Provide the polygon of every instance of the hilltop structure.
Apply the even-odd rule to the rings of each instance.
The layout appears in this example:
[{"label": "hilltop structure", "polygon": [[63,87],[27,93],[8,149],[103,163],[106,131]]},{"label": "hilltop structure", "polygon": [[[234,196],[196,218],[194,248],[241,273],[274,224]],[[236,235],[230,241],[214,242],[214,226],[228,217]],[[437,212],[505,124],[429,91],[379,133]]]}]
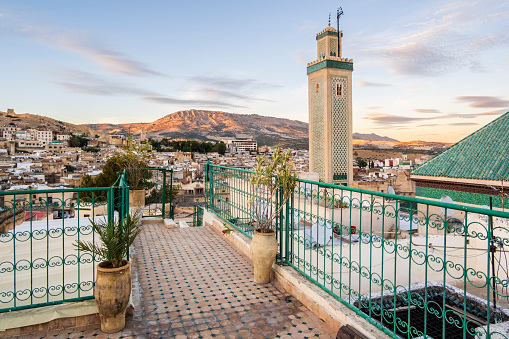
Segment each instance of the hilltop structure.
[{"label": "hilltop structure", "polygon": [[429,198],[439,199],[443,196],[449,196],[456,202],[460,202],[477,205],[489,205],[491,196],[494,207],[504,208],[509,207],[509,188],[507,182],[509,178],[509,162],[506,156],[509,152],[509,111],[493,121],[429,160],[411,172],[411,179],[416,182],[416,195]]},{"label": "hilltop structure", "polygon": [[342,46],[341,42],[342,32],[335,29],[329,26],[316,36],[317,44],[317,60],[307,64],[309,111],[309,134],[310,170],[319,174],[320,181],[351,186],[353,181],[353,164],[352,123],[352,82],[353,60],[342,58]]}]

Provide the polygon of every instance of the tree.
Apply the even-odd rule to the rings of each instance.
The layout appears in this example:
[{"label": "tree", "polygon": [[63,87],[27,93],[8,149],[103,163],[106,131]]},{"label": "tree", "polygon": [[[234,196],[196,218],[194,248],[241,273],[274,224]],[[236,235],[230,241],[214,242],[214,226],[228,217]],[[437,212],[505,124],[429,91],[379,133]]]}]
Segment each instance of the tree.
[{"label": "tree", "polygon": [[356,159],[358,167],[363,168],[365,168],[368,164],[365,160],[359,157]]},{"label": "tree", "polygon": [[71,147],[82,147],[86,146],[88,142],[88,138],[87,134],[83,133],[80,135],[75,135],[72,133],[70,133],[70,136],[68,140],[68,146]]},{"label": "tree", "polygon": [[72,165],[64,165],[64,167],[67,171],[68,173],[72,173],[76,171],[76,167]]},{"label": "tree", "polygon": [[224,155],[226,151],[226,144],[222,141],[220,141],[213,146],[211,150],[212,152],[216,152],[222,155]]},{"label": "tree", "polygon": [[114,156],[108,159],[101,173],[95,178],[88,178],[85,180],[86,176],[83,178],[81,187],[110,187],[115,183],[121,172],[125,169],[127,183],[130,189],[143,189],[147,180],[151,178],[151,172],[142,170],[142,169],[148,167],[147,161],[149,157],[148,150],[149,146],[135,143],[130,140],[129,146],[124,149],[122,153],[118,153]]},{"label": "tree", "polygon": [[100,151],[101,150],[97,147],[93,147],[89,146],[91,147],[86,147],[84,150],[88,152],[91,152],[96,153]]}]

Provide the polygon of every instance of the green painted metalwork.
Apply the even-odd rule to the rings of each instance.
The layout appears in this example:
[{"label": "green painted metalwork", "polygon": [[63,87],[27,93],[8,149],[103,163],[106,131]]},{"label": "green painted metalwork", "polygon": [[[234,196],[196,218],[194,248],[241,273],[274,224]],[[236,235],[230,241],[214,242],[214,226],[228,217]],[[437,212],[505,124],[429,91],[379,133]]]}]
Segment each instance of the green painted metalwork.
[{"label": "green painted metalwork", "polygon": [[435,177],[460,178],[485,180],[506,181],[509,177],[509,163],[504,155],[509,153],[509,130],[507,127],[509,124],[509,111],[488,124],[424,163],[411,172],[412,175],[419,175]]},{"label": "green painted metalwork", "polygon": [[[273,223],[279,244],[278,263],[289,265],[361,316],[394,338],[478,338],[509,338],[508,334],[500,329],[498,323],[509,321],[509,286],[507,249],[509,245],[509,213],[501,211],[438,202],[304,180],[299,180],[298,185],[280,217]],[[206,207],[249,237],[255,227],[252,221],[253,209],[263,205],[264,192],[254,191],[249,182],[251,171],[212,165],[208,163],[206,167]]]},{"label": "green painted metalwork", "polygon": [[[142,217],[160,217],[167,218],[165,217],[173,218],[174,211],[172,198],[173,184],[173,169],[161,168],[145,168],[141,171],[149,171],[151,175],[142,176],[145,178],[145,205],[143,209]],[[169,211],[166,210],[168,203],[170,207]],[[170,173],[169,178],[167,172],[169,171]]]},{"label": "green painted metalwork", "polygon": [[204,207],[198,204],[195,204],[193,210],[193,227],[196,227],[203,226],[203,221]]},{"label": "green painted metalwork", "polygon": [[332,68],[349,70],[353,71],[353,63],[333,60],[324,60],[322,61],[317,63],[309,66],[307,68],[307,73],[308,75],[315,72],[325,68]]},{"label": "green painted metalwork", "polygon": [[90,188],[13,191],[0,191],[0,312],[4,312],[67,302],[94,298],[95,264],[103,260],[88,253],[81,253],[72,244],[79,240],[98,241],[90,221],[99,218],[123,218],[128,212],[129,189],[125,181],[125,173],[121,173],[117,186]]}]

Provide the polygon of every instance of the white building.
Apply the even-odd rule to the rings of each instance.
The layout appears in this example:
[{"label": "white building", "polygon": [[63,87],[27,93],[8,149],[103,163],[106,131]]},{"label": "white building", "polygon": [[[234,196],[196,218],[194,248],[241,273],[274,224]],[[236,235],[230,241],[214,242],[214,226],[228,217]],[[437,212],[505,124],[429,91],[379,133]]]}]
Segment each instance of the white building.
[{"label": "white building", "polygon": [[244,140],[237,139],[234,139],[230,140],[224,140],[225,143],[229,152],[234,153],[248,152],[252,151],[256,151],[257,147],[257,141],[253,139],[242,139]]},{"label": "white building", "polygon": [[20,128],[10,125],[12,126],[4,126],[2,129],[2,137],[8,140],[14,139],[16,134],[16,133]]},{"label": "white building", "polygon": [[53,138],[53,134],[52,131],[37,131],[37,140],[41,141],[44,144],[51,143]]}]

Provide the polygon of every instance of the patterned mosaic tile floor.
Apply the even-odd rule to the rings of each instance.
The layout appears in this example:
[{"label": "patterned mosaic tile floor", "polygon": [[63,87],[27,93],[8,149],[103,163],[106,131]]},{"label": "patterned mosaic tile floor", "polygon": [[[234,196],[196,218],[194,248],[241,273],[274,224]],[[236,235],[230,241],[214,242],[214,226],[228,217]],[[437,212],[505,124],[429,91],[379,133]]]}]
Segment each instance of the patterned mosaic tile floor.
[{"label": "patterned mosaic tile floor", "polygon": [[145,225],[144,230],[134,244],[133,272],[137,271],[137,278],[133,276],[133,288],[139,290],[138,298],[134,298],[135,308],[134,316],[127,318],[126,327],[123,331],[108,335],[101,332],[99,326],[65,329],[43,333],[35,333],[17,338],[207,338],[335,338],[335,332],[277,284],[255,284],[252,278],[253,271],[251,262],[232,246],[220,235],[206,227],[167,230],[161,224]]}]

